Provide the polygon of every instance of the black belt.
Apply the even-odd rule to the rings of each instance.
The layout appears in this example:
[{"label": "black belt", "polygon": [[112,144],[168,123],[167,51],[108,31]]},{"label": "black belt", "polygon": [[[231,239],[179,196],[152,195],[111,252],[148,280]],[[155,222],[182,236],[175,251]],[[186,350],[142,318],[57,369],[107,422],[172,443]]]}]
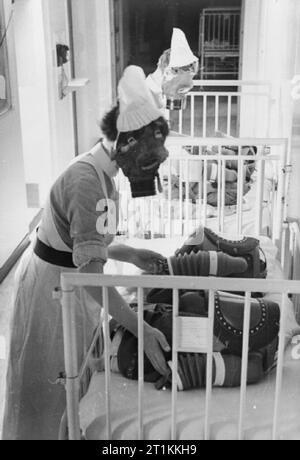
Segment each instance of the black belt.
[{"label": "black belt", "polygon": [[69,252],[59,251],[46,245],[37,237],[36,242],[34,248],[34,253],[41,259],[48,263],[62,267],[71,268],[78,268],[74,265],[72,257],[72,253]]}]

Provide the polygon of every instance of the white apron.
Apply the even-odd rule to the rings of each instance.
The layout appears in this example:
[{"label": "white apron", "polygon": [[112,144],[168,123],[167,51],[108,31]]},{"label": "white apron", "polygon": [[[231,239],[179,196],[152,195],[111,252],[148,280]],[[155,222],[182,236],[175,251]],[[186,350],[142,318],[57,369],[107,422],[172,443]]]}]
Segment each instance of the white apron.
[{"label": "white apron", "polygon": [[[23,256],[16,274],[16,288],[14,302],[14,309],[11,327],[11,338],[10,353],[8,365],[5,410],[3,429],[3,439],[18,440],[35,440],[58,439],[58,435],[61,418],[66,407],[64,386],[55,384],[58,374],[64,371],[62,316],[61,306],[58,300],[53,300],[52,295],[54,288],[60,285],[60,276],[63,271],[74,271],[71,269],[52,265],[42,260],[33,253],[33,243]],[[98,324],[100,315],[100,307],[84,290],[78,291],[75,296],[77,315],[78,358],[79,366],[82,361],[84,350],[91,340],[93,332]],[[39,238],[46,244],[58,250],[71,252],[70,248],[61,239],[57,231],[53,220],[49,201],[44,210],[42,225],[39,230]],[[82,155],[76,160],[91,164],[97,172],[106,198],[107,194],[106,185],[102,168],[97,157],[97,147],[89,154]],[[113,236],[107,234],[107,246],[112,242]]]}]

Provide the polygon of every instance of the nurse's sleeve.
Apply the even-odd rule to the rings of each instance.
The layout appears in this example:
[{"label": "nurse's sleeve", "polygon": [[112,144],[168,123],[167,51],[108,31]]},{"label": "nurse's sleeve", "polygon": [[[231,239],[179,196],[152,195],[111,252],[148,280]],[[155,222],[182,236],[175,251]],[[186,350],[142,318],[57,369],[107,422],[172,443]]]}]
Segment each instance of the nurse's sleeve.
[{"label": "nurse's sleeve", "polygon": [[[107,218],[107,203],[99,179],[92,169],[88,173],[75,180],[69,189],[69,198],[68,207],[66,211],[68,220],[70,224],[70,235],[73,241],[73,262],[76,267],[83,267],[94,261],[100,262],[104,265],[107,259],[108,254],[107,245],[107,237],[104,226],[99,226],[99,222],[105,222]],[[103,227],[102,233],[98,230]]]}]

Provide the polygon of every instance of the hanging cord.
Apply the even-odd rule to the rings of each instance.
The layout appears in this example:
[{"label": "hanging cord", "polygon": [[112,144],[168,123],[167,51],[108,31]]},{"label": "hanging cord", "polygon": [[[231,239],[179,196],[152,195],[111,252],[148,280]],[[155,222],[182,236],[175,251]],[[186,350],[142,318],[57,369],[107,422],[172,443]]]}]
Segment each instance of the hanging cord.
[{"label": "hanging cord", "polygon": [[10,15],[6,28],[5,27],[4,33],[1,39],[0,40],[0,50],[2,46],[7,35],[11,21],[13,16],[14,11],[12,8]]}]

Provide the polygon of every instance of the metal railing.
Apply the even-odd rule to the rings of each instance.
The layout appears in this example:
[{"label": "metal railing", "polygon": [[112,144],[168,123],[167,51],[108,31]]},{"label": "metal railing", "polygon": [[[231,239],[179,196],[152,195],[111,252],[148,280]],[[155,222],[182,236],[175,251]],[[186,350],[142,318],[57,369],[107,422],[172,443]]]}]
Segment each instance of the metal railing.
[{"label": "metal railing", "polygon": [[[220,130],[228,136],[233,136],[237,137],[241,134],[248,137],[269,137],[271,118],[271,113],[275,97],[273,85],[270,81],[218,80],[194,80],[194,88],[187,96],[186,108],[178,112],[167,112],[167,116],[170,121],[171,129],[178,133],[192,136],[215,137],[215,133]],[[247,125],[240,126],[241,118],[241,113],[250,114],[247,118]]]},{"label": "metal railing", "polygon": [[[173,379],[172,384],[171,433],[172,439],[176,439],[177,433],[177,386],[178,352],[187,351],[183,341],[178,338],[192,332],[186,328],[182,317],[179,317],[179,289],[204,290],[209,291],[209,299],[208,318],[202,318],[202,338],[197,347],[193,346],[193,352],[207,353],[206,382],[205,429],[205,439],[210,440],[212,381],[213,343],[215,292],[220,291],[245,291],[243,331],[243,341],[238,430],[238,437],[242,441],[244,430],[245,403],[247,390],[247,380],[250,322],[251,292],[281,293],[281,311],[275,393],[273,412],[272,438],[277,440],[280,417],[280,398],[282,386],[285,340],[285,325],[288,296],[291,294],[300,295],[300,281],[276,280],[189,277],[167,276],[163,277],[151,276],[129,276],[63,273],[61,279],[64,337],[65,363],[66,371],[67,411],[69,439],[80,439],[79,400],[79,384],[77,356],[75,310],[73,299],[75,287],[101,286],[103,295],[104,325],[105,388],[106,414],[106,439],[112,439],[111,415],[111,405],[110,344],[108,318],[108,288],[117,286],[134,287],[138,288],[138,354],[139,358],[138,389],[138,438],[143,440],[144,416],[144,376],[143,371],[144,335],[143,320],[144,316],[144,288],[169,288],[173,290],[173,318],[172,369]],[[199,338],[199,330],[197,336]]]}]

